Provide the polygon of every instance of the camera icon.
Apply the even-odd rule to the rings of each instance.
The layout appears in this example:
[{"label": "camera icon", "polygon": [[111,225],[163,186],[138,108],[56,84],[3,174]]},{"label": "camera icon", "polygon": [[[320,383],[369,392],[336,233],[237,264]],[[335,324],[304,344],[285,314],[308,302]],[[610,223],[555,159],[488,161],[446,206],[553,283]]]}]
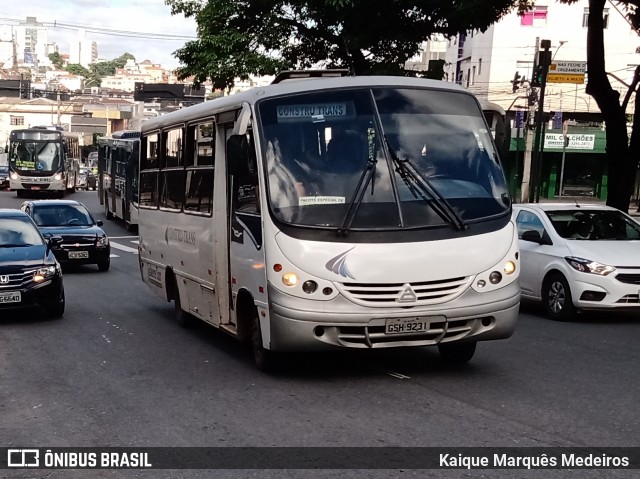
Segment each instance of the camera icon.
[{"label": "camera icon", "polygon": [[8,449],[7,454],[7,466],[10,467],[22,468],[39,467],[39,449]]}]

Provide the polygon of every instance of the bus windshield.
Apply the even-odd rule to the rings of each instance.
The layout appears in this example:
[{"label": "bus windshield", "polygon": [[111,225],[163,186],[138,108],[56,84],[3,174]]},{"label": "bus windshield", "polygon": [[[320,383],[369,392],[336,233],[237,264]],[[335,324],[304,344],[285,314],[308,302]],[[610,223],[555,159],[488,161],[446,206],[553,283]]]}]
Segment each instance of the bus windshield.
[{"label": "bus windshield", "polygon": [[462,229],[467,223],[506,214],[510,205],[504,174],[489,130],[476,100],[466,93],[425,89],[385,87],[327,91],[263,100],[258,107],[270,209],[276,219],[293,225],[370,230],[450,226]]},{"label": "bus windshield", "polygon": [[10,146],[10,165],[17,171],[21,173],[46,173],[50,174],[59,171],[62,165],[61,142],[44,141],[20,140],[13,142]]}]

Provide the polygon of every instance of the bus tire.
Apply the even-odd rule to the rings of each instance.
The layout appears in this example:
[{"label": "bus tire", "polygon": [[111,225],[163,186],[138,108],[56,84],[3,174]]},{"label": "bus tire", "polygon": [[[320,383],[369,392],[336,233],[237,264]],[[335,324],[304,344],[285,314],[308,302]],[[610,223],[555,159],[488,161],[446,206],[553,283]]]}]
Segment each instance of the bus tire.
[{"label": "bus tire", "polygon": [[441,360],[448,364],[463,364],[469,362],[474,355],[476,348],[477,342],[471,342],[443,344],[439,344],[438,348]]},{"label": "bus tire", "polygon": [[113,219],[113,215],[111,211],[109,209],[108,203],[109,202],[105,201],[105,216],[107,220],[111,220]]},{"label": "bus tire", "polygon": [[275,366],[275,353],[264,348],[263,343],[259,318],[256,310],[251,325],[251,331],[250,342],[255,364],[258,369],[263,372],[269,372],[274,370]]},{"label": "bus tire", "polygon": [[192,327],[194,322],[193,319],[194,319],[192,315],[182,309],[179,291],[176,286],[176,295],[174,301],[174,314],[177,322],[181,327],[186,328]]}]

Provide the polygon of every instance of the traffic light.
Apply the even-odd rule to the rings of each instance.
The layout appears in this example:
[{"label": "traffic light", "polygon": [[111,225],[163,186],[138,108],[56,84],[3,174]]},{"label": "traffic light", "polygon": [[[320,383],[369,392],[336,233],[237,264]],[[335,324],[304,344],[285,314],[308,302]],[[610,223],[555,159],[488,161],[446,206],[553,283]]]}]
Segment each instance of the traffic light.
[{"label": "traffic light", "polygon": [[518,71],[516,71],[513,80],[511,81],[512,85],[512,93],[516,93],[523,79],[521,81],[521,77]]},{"label": "traffic light", "polygon": [[533,87],[541,87],[543,82],[544,76],[544,69],[542,65],[535,65],[534,68],[532,76],[531,85]]}]

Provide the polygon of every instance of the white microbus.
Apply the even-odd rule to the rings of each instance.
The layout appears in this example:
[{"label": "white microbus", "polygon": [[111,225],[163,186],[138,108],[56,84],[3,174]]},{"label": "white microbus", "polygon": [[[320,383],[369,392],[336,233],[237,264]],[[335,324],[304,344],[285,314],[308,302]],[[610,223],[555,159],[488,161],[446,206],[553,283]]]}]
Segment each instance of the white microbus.
[{"label": "white microbus", "polygon": [[513,332],[519,310],[519,262],[516,230],[511,220],[511,205],[500,160],[478,101],[467,91],[451,83],[399,77],[338,77],[283,82],[210,101],[146,121],[141,130],[139,197],[139,243],[141,278],[163,298],[174,303],[178,319],[182,322],[194,316],[252,344],[257,367],[268,368],[274,352],[348,348],[364,349],[435,345],[445,361],[464,362],[472,358],[477,341],[508,338]]}]

